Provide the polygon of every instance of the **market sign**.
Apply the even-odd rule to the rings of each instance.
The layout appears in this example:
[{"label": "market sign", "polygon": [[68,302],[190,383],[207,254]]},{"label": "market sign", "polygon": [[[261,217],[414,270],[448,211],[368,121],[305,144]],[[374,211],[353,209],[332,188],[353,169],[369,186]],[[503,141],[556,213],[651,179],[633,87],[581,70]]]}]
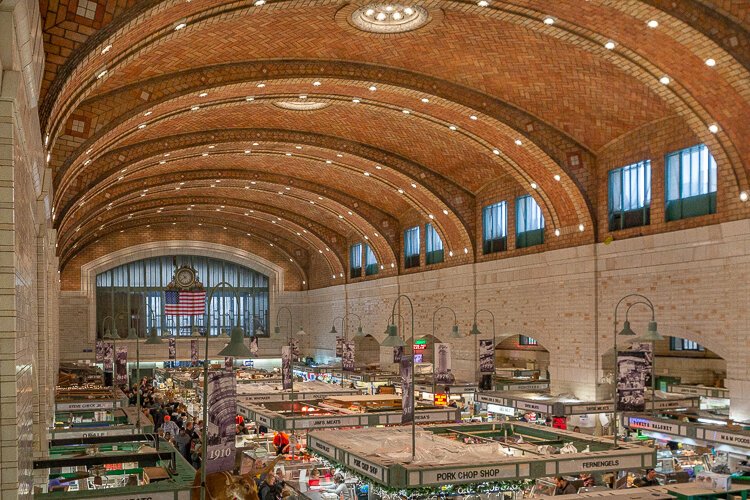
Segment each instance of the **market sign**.
[{"label": "market sign", "polygon": [[387,475],[384,468],[378,465],[372,463],[352,454],[347,454],[347,465],[358,472],[382,482],[387,482]]},{"label": "market sign", "polygon": [[549,382],[499,382],[495,384],[494,390],[497,391],[549,391]]},{"label": "market sign", "polygon": [[654,464],[654,458],[652,454],[616,455],[608,456],[608,454],[603,454],[600,456],[580,459],[562,460],[557,461],[557,469],[556,474],[579,473],[593,471],[603,471],[634,469],[645,467],[652,467]]},{"label": "market sign", "polygon": [[109,436],[132,435],[136,434],[136,428],[133,426],[119,426],[115,427],[82,428],[64,429],[57,429],[52,431],[51,433],[55,439],[61,439],[84,438]]},{"label": "market sign", "polygon": [[443,393],[436,393],[434,396],[434,405],[437,406],[447,406],[448,402],[447,398],[447,394]]},{"label": "market sign", "polygon": [[517,477],[517,468],[515,464],[510,465],[495,465],[478,467],[458,468],[454,468],[442,470],[426,470],[421,473],[421,479],[417,483],[412,483],[412,474],[409,475],[409,486],[430,485],[438,485],[448,483],[459,483],[489,481],[496,481],[504,479]]},{"label": "market sign", "polygon": [[[294,429],[304,429],[330,427],[349,427],[363,425],[359,416],[334,416],[332,417],[302,418],[299,419],[295,418],[291,423]],[[285,421],[284,429],[290,428]]]},{"label": "market sign", "polygon": [[704,387],[685,385],[667,385],[667,392],[673,393],[693,395],[706,397],[721,398],[729,398],[729,390],[724,388]]},{"label": "market sign", "polygon": [[57,411],[78,411],[82,410],[86,411],[93,410],[98,410],[111,409],[115,408],[115,402],[110,400],[108,401],[98,401],[74,403],[56,403],[55,407]]},{"label": "market sign", "polygon": [[511,407],[493,404],[488,404],[487,407],[488,412],[514,417],[516,413],[516,409]]},{"label": "market sign", "polygon": [[510,401],[505,398],[493,396],[488,395],[483,393],[478,393],[476,399],[477,401],[483,403],[491,403],[504,406],[510,406]]},{"label": "market sign", "polygon": [[737,433],[731,433],[706,429],[698,429],[698,438],[706,441],[730,445],[735,447],[739,447],[747,449],[750,449],[750,433],[745,433],[741,434]]},{"label": "market sign", "polygon": [[336,460],[336,448],[314,438],[309,438],[310,448],[316,452],[325,456],[333,460]]},{"label": "market sign", "polygon": [[[416,410],[414,420],[419,423],[440,422],[453,421],[460,420],[460,411],[457,409],[445,410],[428,410],[424,411]],[[401,413],[389,413],[387,414],[378,414],[378,424],[401,424]]]},{"label": "market sign", "polygon": [[632,429],[638,429],[665,433],[675,435],[677,436],[684,435],[684,432],[680,432],[680,425],[677,423],[671,423],[660,420],[654,420],[638,417],[626,417],[626,426]]}]

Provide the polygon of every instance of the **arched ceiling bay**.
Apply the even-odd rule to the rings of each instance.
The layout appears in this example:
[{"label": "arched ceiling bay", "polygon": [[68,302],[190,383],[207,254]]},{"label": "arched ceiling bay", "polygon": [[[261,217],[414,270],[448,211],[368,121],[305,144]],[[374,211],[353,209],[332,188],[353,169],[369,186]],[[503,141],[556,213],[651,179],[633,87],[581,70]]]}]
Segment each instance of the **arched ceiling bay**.
[{"label": "arched ceiling bay", "polygon": [[[710,148],[721,167],[733,174],[737,190],[747,189],[750,123],[747,47],[726,40],[747,29],[742,11],[723,7],[689,25],[685,21],[706,6],[690,0],[677,7],[656,0],[419,2],[433,17],[425,27],[394,36],[360,32],[346,20],[356,6],[340,2],[175,0],[136,4],[86,0],[62,0],[45,11],[47,63],[41,119],[47,135],[55,190],[54,214],[64,262],[138,215],[171,218],[169,225],[188,224],[193,207],[211,224],[235,218],[240,232],[245,210],[254,207],[276,227],[283,218],[292,243],[312,253],[327,245],[327,271],[333,279],[346,273],[348,243],[367,236],[381,264],[399,266],[401,225],[415,216],[434,223],[447,247],[474,253],[477,234],[474,196],[498,178],[520,187],[535,196],[549,224],[563,237],[581,228],[593,240],[596,233],[596,152],[619,137],[665,118],[679,116]],[[210,214],[210,199],[226,199],[230,214]],[[296,229],[315,222],[313,234],[296,242]],[[71,44],[58,34],[61,27],[79,34]]]}]

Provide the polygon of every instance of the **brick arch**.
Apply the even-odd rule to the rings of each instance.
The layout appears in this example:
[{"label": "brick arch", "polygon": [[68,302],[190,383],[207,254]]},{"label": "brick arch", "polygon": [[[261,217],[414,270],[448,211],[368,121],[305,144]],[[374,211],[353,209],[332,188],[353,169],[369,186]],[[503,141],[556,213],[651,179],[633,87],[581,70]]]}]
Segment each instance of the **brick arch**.
[{"label": "brick arch", "polygon": [[[103,190],[108,179],[114,179],[125,169],[130,170],[140,165],[156,164],[163,154],[193,147],[197,144],[206,145],[230,145],[239,142],[243,145],[253,141],[279,141],[289,144],[301,144],[325,147],[327,138],[319,135],[269,130],[241,130],[237,131],[214,131],[204,134],[189,134],[185,136],[171,136],[167,144],[160,140],[153,140],[139,146],[138,150],[129,148],[113,151],[96,160],[108,166],[108,170],[97,177],[86,191],[92,191],[95,186]],[[447,241],[457,248],[472,247],[466,223],[452,210],[452,206],[443,200],[443,196],[434,195],[433,190],[426,188],[409,191],[408,201],[418,207],[422,213],[440,213],[444,210],[449,210],[448,214],[441,223],[442,229],[449,237]],[[408,169],[409,177],[402,176],[410,182],[424,184],[426,180],[419,177],[419,167],[405,159],[366,146],[345,141],[336,141],[334,151],[343,151],[348,155],[385,165],[398,164],[402,170]],[[81,203],[68,195],[67,204],[61,208],[57,206],[60,202],[61,191],[58,191],[58,198],[55,202],[55,218],[58,228],[74,208],[74,201]],[[458,192],[470,196],[459,187],[449,187],[445,196]]]},{"label": "brick arch", "polygon": [[[499,8],[484,9],[472,8],[472,12],[482,15],[516,23],[548,35],[564,39],[575,39],[580,46],[592,51],[596,50],[604,54],[600,39],[604,37],[598,33],[599,28],[594,25],[597,16],[584,16],[588,8],[571,10],[568,5],[562,5],[561,17],[571,19],[570,23],[558,23],[553,27],[548,27],[536,22],[543,13],[507,6]],[[662,91],[662,99],[672,100],[672,104],[680,113],[684,113],[693,128],[705,136],[705,122],[711,115],[703,110],[699,102],[692,98],[690,89],[675,87],[667,93],[653,83],[654,76],[660,71],[658,67],[650,64],[645,57],[636,61],[638,54],[633,51],[622,57],[611,55],[606,57],[618,57],[617,62],[635,77],[640,78],[657,92]],[[746,173],[738,161],[744,155],[739,155],[730,138],[721,133],[716,137],[707,136],[707,140],[716,146],[720,143],[723,154],[719,161],[727,160],[735,169],[739,187],[746,186]],[[194,25],[209,19],[215,21],[214,15],[223,16],[217,12],[201,15]],[[151,36],[152,41],[176,35],[166,32]],[[280,2],[266,8],[280,8],[293,4]],[[455,5],[450,2],[440,3],[443,8],[449,9]],[[633,21],[627,12],[621,12],[624,20]],[[728,108],[739,109],[747,105],[738,101],[738,107],[728,106]],[[737,127],[727,126],[728,135],[733,133]],[[697,40],[689,46],[698,47]],[[696,89],[691,92],[696,95],[701,94]],[[720,113],[721,109],[715,108],[717,117]],[[636,40],[632,40],[632,45],[637,46]],[[734,137],[742,136],[741,130]],[[57,101],[69,101],[66,97]],[[247,12],[256,12],[250,7]],[[670,50],[661,51],[672,54]],[[236,15],[235,11],[227,15]],[[674,39],[667,40],[675,44]],[[721,123],[723,117],[718,117]],[[655,60],[661,62],[657,56]],[[622,43],[625,48],[627,43]]]},{"label": "brick arch", "polygon": [[[94,233],[94,228],[100,226],[99,220],[81,228],[87,230],[79,241],[65,246],[60,256],[60,266],[63,267],[75,254],[101,236],[112,233],[139,227],[150,222],[155,224],[176,222],[182,225],[188,226],[195,223],[195,216],[186,210],[183,214],[172,211],[160,214],[153,209],[154,203],[150,202],[132,208],[130,212],[133,216],[133,220],[124,214],[120,214],[112,219],[104,222],[105,228]],[[318,249],[329,248],[332,250],[321,252],[330,270],[337,274],[343,273],[346,268],[345,261],[345,253],[340,249],[325,242],[323,237],[315,230],[287,220],[282,224],[271,224],[266,218],[261,218],[254,213],[247,217],[241,216],[229,217],[225,211],[221,218],[212,211],[208,211],[205,216],[199,219],[203,223],[212,223],[218,227],[222,226],[230,227],[242,233],[246,233],[249,229],[242,224],[241,220],[253,220],[264,225],[262,230],[269,234],[281,230],[293,237],[299,232],[305,231],[303,240],[307,241],[309,246]],[[275,213],[271,210],[263,210],[262,214]],[[269,239],[269,244],[277,242]],[[211,205],[216,206],[214,201]]]}]

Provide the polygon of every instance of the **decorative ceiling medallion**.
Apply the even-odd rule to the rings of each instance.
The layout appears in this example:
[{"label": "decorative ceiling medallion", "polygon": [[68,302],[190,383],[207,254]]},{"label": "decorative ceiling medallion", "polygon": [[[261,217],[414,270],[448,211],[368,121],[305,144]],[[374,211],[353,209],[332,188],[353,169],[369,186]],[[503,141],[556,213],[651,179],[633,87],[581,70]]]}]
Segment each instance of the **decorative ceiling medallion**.
[{"label": "decorative ceiling medallion", "polygon": [[310,101],[304,100],[306,101],[277,101],[273,103],[276,106],[283,109],[295,111],[313,111],[322,109],[328,107],[331,103]]},{"label": "decorative ceiling medallion", "polygon": [[385,34],[401,33],[415,30],[427,24],[430,20],[430,14],[424,7],[393,3],[371,3],[356,9],[349,17],[350,23],[355,27],[366,32]]}]

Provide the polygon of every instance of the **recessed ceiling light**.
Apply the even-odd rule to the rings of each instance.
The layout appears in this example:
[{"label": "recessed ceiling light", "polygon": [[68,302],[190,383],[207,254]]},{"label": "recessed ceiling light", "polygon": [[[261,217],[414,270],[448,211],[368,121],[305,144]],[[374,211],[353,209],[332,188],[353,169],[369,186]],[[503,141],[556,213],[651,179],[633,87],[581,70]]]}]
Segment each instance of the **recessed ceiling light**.
[{"label": "recessed ceiling light", "polygon": [[323,198],[324,197],[318,196],[318,200],[323,200]]},{"label": "recessed ceiling light", "polygon": [[405,193],[404,192],[404,190],[400,188],[399,187],[398,192],[401,194]]},{"label": "recessed ceiling light", "polygon": [[199,97],[205,97],[209,94],[207,92],[203,92],[199,94]]},{"label": "recessed ceiling light", "polygon": [[338,218],[343,219],[344,217],[344,216],[340,214],[339,213]]},{"label": "recessed ceiling light", "polygon": [[411,111],[407,109],[403,109],[402,112],[402,113],[406,114],[410,114],[411,112]]},{"label": "recessed ceiling light", "polygon": [[188,25],[184,22],[181,22],[176,25],[175,24],[174,30],[179,30],[183,29]]},{"label": "recessed ceiling light", "polygon": [[555,22],[554,18],[550,17],[546,17],[543,22],[547,25],[553,25]]},{"label": "recessed ceiling light", "polygon": [[336,157],[340,158],[344,156],[341,154],[336,154]]},{"label": "recessed ceiling light", "polygon": [[364,172],[364,175],[369,177],[371,174],[368,172]]},{"label": "recessed ceiling light", "polygon": [[101,54],[104,54],[108,52],[112,48],[112,44],[109,44],[102,49]]},{"label": "recessed ceiling light", "polygon": [[195,105],[197,106],[192,106],[191,109],[192,111],[196,111],[200,109],[200,106],[199,106]]},{"label": "recessed ceiling light", "polygon": [[383,168],[379,165],[377,165],[374,167],[378,170],[380,170]]},{"label": "recessed ceiling light", "polygon": [[468,248],[464,248],[464,253],[467,254],[468,254]]},{"label": "recessed ceiling light", "polygon": [[650,28],[656,28],[659,26],[659,22],[656,20],[650,20],[647,22],[647,26]]},{"label": "recessed ceiling light", "polygon": [[287,156],[292,156],[292,153],[288,152],[284,154]]},{"label": "recessed ceiling light", "polygon": [[258,83],[257,86],[259,88],[263,88],[267,85],[266,84],[261,82],[262,83]]},{"label": "recessed ceiling light", "polygon": [[558,174],[556,174],[553,176],[554,180],[559,182],[561,180],[561,176]]},{"label": "recessed ceiling light", "polygon": [[289,190],[292,188],[288,187],[285,187],[285,190]]},{"label": "recessed ceiling light", "polygon": [[430,219],[434,219],[434,215],[433,214],[429,214],[428,216]]},{"label": "recessed ceiling light", "polygon": [[747,202],[750,197],[750,193],[749,195],[747,191],[742,191],[739,196],[740,200],[743,202]]},{"label": "recessed ceiling light", "polygon": [[449,213],[447,209],[443,209],[442,212],[443,210],[444,215],[448,215],[448,213]]},{"label": "recessed ceiling light", "polygon": [[171,153],[166,153],[162,156],[166,157],[169,157]]},{"label": "recessed ceiling light", "polygon": [[142,129],[146,128],[147,125],[145,124],[141,124],[137,127],[140,129]]},{"label": "recessed ceiling light", "polygon": [[470,117],[470,119],[475,121],[479,118],[475,115],[470,115],[469,119]]},{"label": "recessed ceiling light", "polygon": [[299,99],[307,99],[307,95],[301,95],[300,94]]},{"label": "recessed ceiling light", "polygon": [[297,148],[295,149],[301,150],[302,148],[303,147],[298,145],[294,147]]},{"label": "recessed ceiling light", "polygon": [[144,113],[143,116],[148,116],[152,114],[152,111],[148,111]]},{"label": "recessed ceiling light", "polygon": [[244,150],[245,155],[246,154],[250,154],[251,152],[251,150]]},{"label": "recessed ceiling light", "polygon": [[418,187],[417,186],[415,183],[411,183],[411,187],[414,188]]},{"label": "recessed ceiling light", "polygon": [[586,229],[585,228],[584,224],[579,224],[578,228],[580,232],[582,232]]},{"label": "recessed ceiling light", "polygon": [[253,185],[256,185],[256,181],[251,181],[252,186]]},{"label": "recessed ceiling light", "polygon": [[456,131],[457,129],[458,128],[454,125],[449,125],[449,127],[448,128],[453,131]]},{"label": "recessed ceiling light", "polygon": [[668,85],[670,82],[671,81],[669,77],[665,75],[658,80],[664,85]]},{"label": "recessed ceiling light", "polygon": [[376,91],[377,89],[377,87],[375,86],[370,86],[369,89],[371,91]]},{"label": "recessed ceiling light", "polygon": [[214,149],[215,147],[215,145],[210,145],[209,144],[208,149]]},{"label": "recessed ceiling light", "polygon": [[102,69],[97,73],[96,78],[99,79],[103,78],[107,73],[109,71],[106,69]]},{"label": "recessed ceiling light", "polygon": [[326,160],[325,163],[328,164],[332,164],[332,161],[330,160]]},{"label": "recessed ceiling light", "polygon": [[320,86],[321,84],[321,82],[319,81],[314,81],[313,84],[313,86]]},{"label": "recessed ceiling light", "polygon": [[560,230],[561,229],[555,229],[554,232],[555,236],[558,236],[559,237],[561,233]]},{"label": "recessed ceiling light", "polygon": [[717,124],[712,124],[710,125],[709,125],[708,129],[710,132],[715,134],[716,133],[719,131],[719,128]]},{"label": "recessed ceiling light", "polygon": [[531,184],[530,185],[532,189],[537,189],[538,186],[537,185],[535,182],[531,182]]},{"label": "recessed ceiling light", "polygon": [[351,102],[355,103],[359,103],[361,102],[360,99],[355,98],[351,100],[353,101]]},{"label": "recessed ceiling light", "polygon": [[612,41],[609,41],[605,43],[604,47],[609,50],[613,50],[614,49],[616,44]]},{"label": "recessed ceiling light", "polygon": [[201,156],[205,156],[203,157],[209,156],[209,153],[205,152],[201,154],[203,155]]},{"label": "recessed ceiling light", "polygon": [[255,142],[251,145],[256,146],[260,145],[258,144],[260,143]]},{"label": "recessed ceiling light", "polygon": [[715,59],[711,58],[709,58],[705,60],[705,64],[710,67],[713,67],[717,64],[716,63]]},{"label": "recessed ceiling light", "polygon": [[519,139],[517,139],[513,142],[517,145],[520,146],[522,145],[522,141]]},{"label": "recessed ceiling light", "polygon": [[254,101],[255,98],[253,96],[249,96],[245,98],[247,100],[245,101],[251,102],[249,101]]},{"label": "recessed ceiling light", "polygon": [[266,0],[256,0],[254,3],[255,6],[261,6],[265,4],[266,2]]},{"label": "recessed ceiling light", "polygon": [[493,149],[492,151],[495,155],[499,155],[500,153],[501,152],[497,149]]},{"label": "recessed ceiling light", "polygon": [[490,3],[486,0],[479,0],[479,2],[477,4],[478,6],[483,7],[487,7],[489,4]]},{"label": "recessed ceiling light", "polygon": [[428,103],[430,102],[428,98],[422,98],[421,101],[423,103]]}]

